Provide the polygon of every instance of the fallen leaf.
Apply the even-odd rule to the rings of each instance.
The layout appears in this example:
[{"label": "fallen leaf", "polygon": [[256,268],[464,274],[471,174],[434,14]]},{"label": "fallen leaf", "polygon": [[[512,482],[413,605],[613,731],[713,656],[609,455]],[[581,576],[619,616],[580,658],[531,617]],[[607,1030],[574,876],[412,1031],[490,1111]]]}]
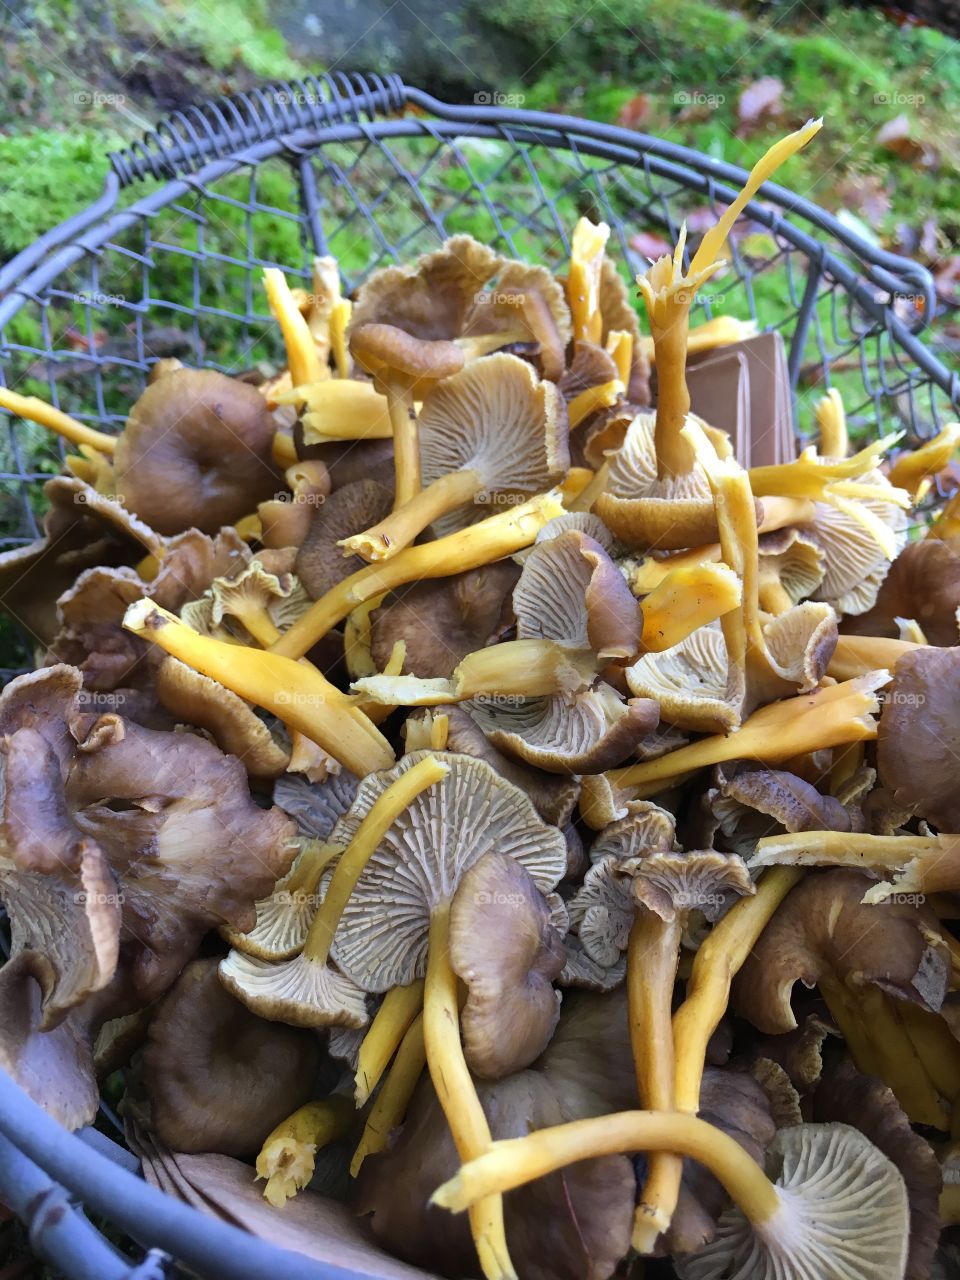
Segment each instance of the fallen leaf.
[{"label": "fallen leaf", "polygon": [[618,113],[616,122],[621,128],[638,129],[649,119],[651,104],[649,96],[644,93],[635,95],[625,102]]},{"label": "fallen leaf", "polygon": [[646,259],[656,259],[662,256],[673,252],[673,246],[659,235],[653,232],[641,231],[630,237],[629,246]]},{"label": "fallen leaf", "polygon": [[738,103],[738,117],[741,125],[753,127],[765,120],[775,118],[781,113],[782,105],[783,84],[777,77],[762,77],[750,85],[741,93]]},{"label": "fallen leaf", "polygon": [[879,225],[891,208],[890,196],[882,180],[874,175],[852,175],[838,185],[837,194],[840,204],[860,216],[871,225],[875,227]]},{"label": "fallen leaf", "polygon": [[881,127],[876,136],[877,144],[901,158],[913,164],[921,164],[926,167],[934,167],[939,159],[936,149],[916,136],[914,127],[905,113],[902,113]]}]

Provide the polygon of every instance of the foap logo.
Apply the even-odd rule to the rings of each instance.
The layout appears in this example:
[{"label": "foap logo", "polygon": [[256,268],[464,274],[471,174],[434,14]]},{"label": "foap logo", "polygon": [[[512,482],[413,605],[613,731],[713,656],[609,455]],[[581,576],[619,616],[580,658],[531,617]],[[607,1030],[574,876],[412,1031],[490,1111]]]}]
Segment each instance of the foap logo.
[{"label": "foap logo", "polygon": [[80,890],[73,895],[73,900],[75,904],[82,906],[89,904],[104,905],[122,905],[125,899],[122,891],[108,892],[86,891]]},{"label": "foap logo", "polygon": [[480,706],[503,707],[511,708],[523,705],[526,700],[524,696],[519,694],[480,693],[474,696],[473,703]]},{"label": "foap logo", "polygon": [[480,906],[506,906],[512,909],[517,909],[523,906],[526,901],[524,894],[514,893],[480,891],[474,895],[474,902]]},{"label": "foap logo", "polygon": [[304,706],[309,707],[325,705],[327,700],[323,694],[315,693],[309,693],[297,690],[281,690],[276,693],[274,700],[278,706]]}]

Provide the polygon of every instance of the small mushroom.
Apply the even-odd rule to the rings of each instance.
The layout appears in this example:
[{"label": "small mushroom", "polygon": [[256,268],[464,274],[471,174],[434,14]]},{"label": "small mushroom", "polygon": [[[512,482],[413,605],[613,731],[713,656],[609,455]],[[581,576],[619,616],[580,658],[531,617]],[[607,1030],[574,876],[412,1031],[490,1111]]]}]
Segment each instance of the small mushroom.
[{"label": "small mushroom", "polygon": [[217,977],[216,959],[188,963],[151,1020],[143,1056],[143,1079],[150,1101],[151,1125],[163,1142],[176,1151],[217,1153],[247,1157],[258,1151],[269,1132],[286,1116],[309,1099],[320,1058],[320,1045],[311,1034],[255,1017],[225,991]]},{"label": "small mushroom", "polygon": [[796,528],[785,528],[780,530],[763,534],[758,541],[758,595],[760,607],[771,614],[782,614],[816,592],[823,580],[825,571],[823,552],[817,544]]},{"label": "small mushroom", "polygon": [[725,772],[721,766],[716,771],[716,786],[708,791],[705,798],[724,842],[743,858],[754,854],[758,840],[770,835],[776,827],[789,832],[803,832],[825,828],[842,832],[853,829],[851,812],[834,796],[821,794],[812,784],[786,770],[765,769],[758,765],[742,765]]},{"label": "small mushroom", "polygon": [[549,1043],[559,1017],[559,996],[551,984],[564,966],[565,956],[561,935],[552,927],[548,905],[528,872],[512,856],[490,851],[464,874],[450,908],[450,958],[454,972],[467,985],[468,997],[461,1016],[464,1056],[472,1072],[481,1078],[497,1079],[529,1066]]},{"label": "small mushroom", "polygon": [[507,260],[499,266],[490,288],[480,292],[474,305],[464,320],[461,336],[468,351],[480,345],[471,340],[500,334],[500,340],[533,345],[540,376],[556,383],[564,372],[565,350],[571,335],[570,317],[561,286],[543,266]]},{"label": "small mushroom", "polygon": [[899,634],[899,619],[912,618],[921,626],[927,643],[939,646],[954,646],[960,638],[956,613],[960,605],[960,545],[953,539],[927,537],[906,544],[889,567],[872,608],[844,622],[844,631],[852,634],[875,637],[893,637]]},{"label": "small mushroom", "polygon": [[328,499],[314,511],[307,534],[297,553],[295,572],[312,598],[319,599],[329,590],[362,566],[360,558],[343,556],[338,549],[338,542],[384,517],[390,511],[391,497],[389,490],[377,480],[354,480],[335,489]]},{"label": "small mushroom", "polygon": [[161,533],[171,535],[193,527],[213,535],[221,526],[233,524],[278,489],[278,475],[272,460],[273,423],[258,390],[214,370],[179,369],[149,385],[132,408],[125,427],[118,440],[115,457],[118,496],[126,507]]},{"label": "small mushroom", "polygon": [[430,388],[463,368],[463,352],[448,341],[432,341],[412,336],[403,330],[387,324],[361,324],[351,330],[350,351],[361,366],[373,376],[376,388],[386,397],[393,433],[395,477],[394,510],[398,510],[417,496],[421,488],[421,465],[418,429],[413,400],[424,398]]},{"label": "small mushroom", "polygon": [[516,501],[515,495],[542,492],[562,478],[570,467],[566,418],[561,397],[552,383],[540,380],[530,366],[511,354],[497,354],[471,364],[447,378],[425,397],[417,428],[424,489],[395,502],[393,514],[371,528],[342,542],[347,551],[372,561],[388,559],[411,543],[428,525],[435,524],[442,533],[470,522],[459,509],[477,510],[507,491],[507,502]]}]

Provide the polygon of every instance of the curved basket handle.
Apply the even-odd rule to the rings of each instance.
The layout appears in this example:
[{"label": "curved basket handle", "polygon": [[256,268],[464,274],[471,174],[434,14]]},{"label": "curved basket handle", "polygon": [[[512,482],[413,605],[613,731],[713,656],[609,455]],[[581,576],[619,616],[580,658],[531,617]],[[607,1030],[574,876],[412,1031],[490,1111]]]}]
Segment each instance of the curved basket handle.
[{"label": "curved basket handle", "polygon": [[167,179],[194,173],[211,160],[228,156],[256,143],[278,138],[303,128],[318,127],[402,110],[407,100],[407,90],[400,76],[337,72],[295,81],[274,82],[244,93],[213,98],[174,112],[128,148],[108,154],[111,165],[122,187],[147,177]]}]

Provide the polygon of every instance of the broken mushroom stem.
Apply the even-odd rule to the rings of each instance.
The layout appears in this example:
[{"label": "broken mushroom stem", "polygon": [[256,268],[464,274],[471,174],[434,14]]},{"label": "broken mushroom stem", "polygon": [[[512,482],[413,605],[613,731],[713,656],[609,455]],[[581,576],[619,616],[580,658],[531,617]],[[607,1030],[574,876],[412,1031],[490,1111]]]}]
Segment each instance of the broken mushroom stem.
[{"label": "broken mushroom stem", "polygon": [[411,1026],[422,1011],[424,984],[421,979],[409,984],[391,989],[385,997],[360,1045],[355,1081],[355,1104],[358,1109],[364,1106],[377,1086]]},{"label": "broken mushroom stem", "polygon": [[372,1104],[359,1142],[350,1165],[351,1177],[357,1177],[366,1157],[384,1149],[392,1131],[402,1124],[412,1097],[426,1065],[426,1054],[423,1026],[423,1015],[421,1011],[413,1021],[401,1041],[389,1070]]},{"label": "broken mushroom stem", "polygon": [[146,598],[131,604],[124,618],[124,628],[153,643],[236,694],[274,713],[290,730],[299,730],[360,777],[391,765],[395,755],[383,735],[355,705],[310,664],[199,634],[171,613]]},{"label": "broken mushroom stem", "polygon": [[484,489],[484,481],[477,471],[467,469],[448,473],[434,481],[376,525],[365,531],[342,540],[338,543],[346,557],[357,555],[369,562],[385,560],[409,546],[420,533],[442,515],[469,502]]},{"label": "broken mushroom stem", "polygon": [[333,1095],[328,1098],[308,1103],[296,1111],[275,1128],[264,1142],[256,1161],[257,1180],[266,1179],[263,1195],[275,1208],[283,1208],[286,1201],[308,1184],[313,1175],[317,1150],[342,1137],[349,1131],[355,1113],[349,1098]]},{"label": "broken mushroom stem", "polygon": [[451,576],[503,558],[532,544],[541,528],[551,519],[563,513],[564,507],[557,492],[552,491],[433,542],[407,548],[389,561],[367,566],[344,579],[313,604],[280,638],[272,648],[275,654],[299,658],[360,604],[404,584],[424,578]]},{"label": "broken mushroom stem", "polygon": [[0,388],[0,407],[22,418],[47,428],[77,447],[89,446],[102,455],[112,456],[116,447],[116,438],[97,431],[37,397],[25,396],[5,388]]},{"label": "broken mushroom stem", "polygon": [[295,386],[317,382],[327,377],[328,372],[322,365],[317,352],[313,336],[282,271],[277,268],[265,268],[263,274],[264,287],[271,310],[280,325],[284,341],[292,381]]},{"label": "broken mushroom stem", "polygon": [[742,599],[741,580],[733,569],[722,563],[707,562],[677,567],[667,573],[642,601],[643,628],[641,638],[641,652],[661,652],[679,643],[701,627],[709,624],[739,606]]}]

